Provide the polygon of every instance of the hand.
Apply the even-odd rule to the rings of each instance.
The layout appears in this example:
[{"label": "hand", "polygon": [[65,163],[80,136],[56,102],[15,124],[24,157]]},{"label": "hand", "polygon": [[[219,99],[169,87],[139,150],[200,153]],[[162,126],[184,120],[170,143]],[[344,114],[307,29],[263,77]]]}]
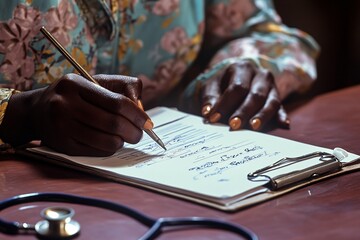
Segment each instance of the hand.
[{"label": "hand", "polygon": [[[31,128],[30,140],[37,139],[42,140],[42,144],[46,145],[58,151],[71,155],[80,155],[103,156],[112,154],[123,146],[124,142],[136,143],[142,138],[142,129],[149,126],[151,122],[148,116],[137,106],[136,102],[141,91],[141,82],[135,78],[111,75],[99,75],[94,77],[103,87],[94,84],[80,76],[75,74],[68,74],[47,88],[38,90],[31,94],[31,105],[27,106],[32,110],[26,115],[27,119],[31,124],[27,125]],[[12,97],[16,103],[17,94]]]},{"label": "hand", "polygon": [[244,62],[230,65],[223,73],[207,81],[203,87],[202,92],[202,114],[209,122],[214,123],[220,121],[227,122],[232,130],[236,130],[249,127],[254,130],[259,130],[275,116],[277,116],[279,123],[283,126],[289,126],[289,121],[286,113],[281,104],[278,92],[274,83],[274,77],[270,72],[259,69],[249,62],[245,61]]}]

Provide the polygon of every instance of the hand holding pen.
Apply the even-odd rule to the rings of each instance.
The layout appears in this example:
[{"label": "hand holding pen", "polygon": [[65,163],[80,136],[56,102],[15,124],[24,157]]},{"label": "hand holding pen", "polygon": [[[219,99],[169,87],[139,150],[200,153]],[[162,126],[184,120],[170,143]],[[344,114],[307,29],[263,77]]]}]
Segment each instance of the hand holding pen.
[{"label": "hand holding pen", "polygon": [[[137,143],[141,138],[143,130],[147,133],[160,145],[165,148],[161,141],[152,130],[153,125],[152,122],[145,112],[138,106],[138,99],[140,94],[141,84],[139,79],[116,75],[99,75],[93,76],[87,75],[76,68],[84,77],[74,74],[68,74],[50,86],[39,96],[39,100],[36,104],[41,104],[36,108],[39,112],[34,116],[39,116],[37,128],[41,129],[40,133],[45,137],[40,138],[44,144],[58,151],[73,155],[81,155],[102,156],[109,155],[113,153],[123,146],[124,142]],[[75,66],[74,60],[62,52],[63,55]],[[42,28],[41,30],[49,40],[51,35],[46,35],[46,29]]]}]

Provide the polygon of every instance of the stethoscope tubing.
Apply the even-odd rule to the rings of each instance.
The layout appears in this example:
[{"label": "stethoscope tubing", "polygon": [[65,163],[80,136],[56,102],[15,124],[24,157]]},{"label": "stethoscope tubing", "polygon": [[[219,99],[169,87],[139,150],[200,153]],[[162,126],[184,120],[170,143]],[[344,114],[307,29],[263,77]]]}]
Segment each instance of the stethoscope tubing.
[{"label": "stethoscope tubing", "polygon": [[[67,194],[61,193],[30,193],[16,196],[0,201],[0,211],[15,205],[37,202],[61,202],[96,207],[109,210],[129,216],[146,226],[150,229],[138,240],[148,240],[153,239],[162,233],[162,229],[165,227],[184,226],[188,226],[212,228],[220,229],[232,232],[241,236],[246,239],[257,240],[258,238],[254,233],[244,227],[216,219],[198,217],[180,218],[162,218],[154,219],[126,206],[105,200]],[[0,232],[14,235],[19,233],[21,229],[19,222],[9,222],[0,218]]]},{"label": "stethoscope tubing", "polygon": [[230,223],[215,219],[204,218],[198,217],[191,217],[187,218],[159,218],[152,226],[145,235],[138,240],[151,240],[158,236],[161,232],[161,229],[165,227],[176,226],[191,226],[211,228],[220,229],[235,233],[241,236],[245,239],[258,240],[258,237],[254,233],[243,227],[238,226]]}]

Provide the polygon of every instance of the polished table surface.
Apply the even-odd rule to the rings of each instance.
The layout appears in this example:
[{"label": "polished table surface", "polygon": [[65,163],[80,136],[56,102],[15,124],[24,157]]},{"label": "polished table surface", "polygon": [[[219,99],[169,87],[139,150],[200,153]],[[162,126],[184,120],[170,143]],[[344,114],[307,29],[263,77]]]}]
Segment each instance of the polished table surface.
[{"label": "polished table surface", "polygon": [[[232,213],[228,213],[146,190],[123,184],[116,183],[83,173],[21,156],[3,155],[0,158],[0,193],[1,199],[24,193],[37,192],[61,192],[110,200],[136,209],[152,217],[180,217],[197,216],[221,219],[247,227],[257,234],[260,239],[360,239],[360,172],[355,172],[328,179],[292,192],[285,195],[243,210]],[[292,110],[290,116],[292,121],[290,130],[276,129],[269,133],[303,142],[330,148],[341,147],[353,153],[360,154],[360,85],[319,96]],[[76,220],[80,222],[82,229],[78,239],[136,239],[144,234],[147,228],[128,218],[106,210],[75,205],[69,205],[76,210]],[[0,217],[9,220],[35,222],[40,220],[39,212],[46,206],[63,205],[59,203],[35,203],[30,205],[13,207],[0,213]],[[239,239],[234,235],[210,229],[192,229],[184,231],[168,231],[157,239]],[[9,236],[0,234],[0,239],[36,239],[32,236]]]}]

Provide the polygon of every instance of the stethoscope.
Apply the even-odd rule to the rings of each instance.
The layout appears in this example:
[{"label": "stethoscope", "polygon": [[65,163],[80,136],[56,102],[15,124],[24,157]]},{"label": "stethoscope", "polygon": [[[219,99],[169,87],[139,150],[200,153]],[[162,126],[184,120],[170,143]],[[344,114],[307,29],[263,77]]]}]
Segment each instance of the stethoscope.
[{"label": "stethoscope", "polygon": [[[149,227],[148,231],[138,240],[147,240],[154,239],[162,233],[166,227],[183,226],[190,226],[219,229],[232,232],[246,239],[257,240],[258,238],[254,233],[244,227],[216,219],[197,217],[193,217],[177,218],[173,217],[151,218],[135,210],[120,204],[104,200],[79,196],[59,193],[32,193],[15,196],[7,199],[0,202],[0,211],[15,205],[37,202],[60,202],[84,205],[105,209],[124,214]],[[34,225],[29,223],[9,222],[0,218],[0,232],[11,235],[26,234],[34,233],[40,239],[73,239],[80,235],[80,224],[72,218],[75,212],[72,208],[64,207],[47,207],[40,212],[43,219]]]}]

